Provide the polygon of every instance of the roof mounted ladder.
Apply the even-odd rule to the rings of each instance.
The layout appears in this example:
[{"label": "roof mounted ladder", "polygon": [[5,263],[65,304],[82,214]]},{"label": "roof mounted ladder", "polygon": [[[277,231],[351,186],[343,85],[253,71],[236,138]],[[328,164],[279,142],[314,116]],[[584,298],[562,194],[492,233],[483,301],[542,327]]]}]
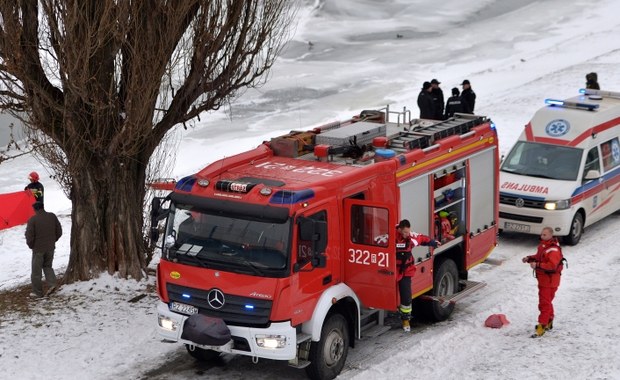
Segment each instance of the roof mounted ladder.
[{"label": "roof mounted ladder", "polygon": [[458,114],[448,119],[429,126],[414,128],[408,131],[401,132],[395,137],[390,140],[388,148],[401,153],[418,148],[424,149],[432,145],[437,141],[450,136],[463,134],[468,132],[474,127],[484,123],[487,119],[483,116],[478,116],[467,114]]}]

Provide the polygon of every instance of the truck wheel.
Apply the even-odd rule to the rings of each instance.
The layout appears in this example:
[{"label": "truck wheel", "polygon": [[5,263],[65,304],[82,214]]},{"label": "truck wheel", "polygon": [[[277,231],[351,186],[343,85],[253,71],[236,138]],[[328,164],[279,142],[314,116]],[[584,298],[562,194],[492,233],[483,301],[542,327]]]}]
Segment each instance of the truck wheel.
[{"label": "truck wheel", "polygon": [[204,349],[197,347],[193,345],[186,344],[185,346],[189,354],[194,358],[199,361],[203,362],[207,362],[212,361],[218,358],[221,353],[213,350]]},{"label": "truck wheel", "polygon": [[322,380],[334,379],[341,371],[344,366],[347,357],[349,345],[349,335],[347,322],[341,314],[328,314],[321,332],[321,338],[319,342],[312,342],[309,354],[309,359],[311,363],[306,369],[306,373],[311,379]]},{"label": "truck wheel", "polygon": [[579,212],[577,212],[574,217],[571,223],[570,232],[568,235],[563,237],[563,241],[567,244],[572,246],[577,245],[580,240],[583,233],[584,225],[583,215]]},{"label": "truck wheel", "polygon": [[[457,267],[453,260],[447,259],[440,263],[438,270],[434,274],[432,295],[438,297],[444,297],[452,295],[458,292],[458,288],[459,280]],[[435,321],[444,321],[451,315],[454,309],[454,303],[442,303],[438,301],[431,301],[427,303],[428,311],[428,316]]]}]

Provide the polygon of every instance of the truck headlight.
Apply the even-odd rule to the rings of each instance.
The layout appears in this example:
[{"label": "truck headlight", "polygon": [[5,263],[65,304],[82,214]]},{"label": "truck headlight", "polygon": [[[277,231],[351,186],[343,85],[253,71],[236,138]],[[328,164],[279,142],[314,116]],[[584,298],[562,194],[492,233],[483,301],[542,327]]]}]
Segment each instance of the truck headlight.
[{"label": "truck headlight", "polygon": [[283,348],[286,344],[286,336],[282,335],[267,335],[261,334],[255,336],[256,342],[259,347],[271,349]]},{"label": "truck headlight", "polygon": [[176,322],[171,319],[161,315],[158,315],[158,323],[160,327],[166,330],[171,331],[176,331],[178,326]]},{"label": "truck headlight", "polygon": [[571,200],[570,199],[566,199],[566,200],[553,201],[545,203],[544,208],[548,210],[562,210],[570,208],[571,204]]}]

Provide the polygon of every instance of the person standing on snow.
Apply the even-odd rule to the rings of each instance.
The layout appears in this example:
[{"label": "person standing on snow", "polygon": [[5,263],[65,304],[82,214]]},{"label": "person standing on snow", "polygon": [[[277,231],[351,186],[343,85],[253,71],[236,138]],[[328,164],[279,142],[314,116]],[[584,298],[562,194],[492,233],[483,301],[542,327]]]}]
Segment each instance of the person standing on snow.
[{"label": "person standing on snow", "polygon": [[32,249],[31,281],[32,285],[32,291],[29,297],[36,298],[40,298],[44,296],[42,282],[42,271],[45,275],[45,278],[48,286],[47,295],[54,291],[57,285],[57,280],[52,266],[53,262],[55,248],[55,244],[62,235],[62,228],[56,215],[53,213],[45,211],[43,203],[39,202],[35,202],[32,206],[36,213],[28,220],[25,234],[27,246]]},{"label": "person standing on snow", "polygon": [[462,89],[461,97],[464,103],[464,112],[467,113],[473,114],[475,107],[476,95],[474,91],[472,90],[471,86],[470,81],[466,79],[462,83],[463,91]]},{"label": "person standing on snow", "polygon": [[597,77],[597,73],[593,72],[586,74],[586,89],[591,89],[600,90],[600,87],[598,83]]},{"label": "person standing on snow", "polygon": [[398,273],[397,278],[400,297],[400,304],[398,308],[402,323],[402,327],[404,331],[409,332],[412,307],[412,298],[411,279],[416,271],[412,249],[419,245],[426,246],[430,246],[434,248],[441,245],[441,243],[425,235],[412,232],[410,222],[406,219],[402,219],[396,227],[397,231],[396,238],[396,264]]},{"label": "person standing on snow", "polygon": [[432,86],[430,82],[424,82],[422,89],[418,97],[417,103],[420,110],[420,119],[434,119],[435,117],[434,102],[431,94]]},{"label": "person standing on snow", "polygon": [[538,337],[543,335],[547,330],[551,330],[553,326],[554,315],[553,300],[560,283],[560,279],[564,261],[562,251],[558,241],[553,235],[553,229],[550,227],[544,227],[541,232],[540,238],[541,238],[536,254],[524,257],[522,261],[530,265],[534,269],[538,284],[539,303],[538,304],[539,312],[538,323],[535,327],[535,332],[531,337]]},{"label": "person standing on snow", "polygon": [[430,83],[431,83],[431,97],[433,98],[434,106],[434,115],[433,119],[439,120],[443,120],[444,106],[444,95],[442,90],[439,86],[440,82],[436,79],[432,79]]},{"label": "person standing on snow", "polygon": [[444,119],[447,119],[451,117],[456,113],[466,113],[464,104],[462,98],[461,98],[459,89],[455,86],[451,91],[452,95],[447,101],[446,103]]},{"label": "person standing on snow", "polygon": [[30,190],[33,194],[37,202],[43,203],[44,187],[39,181],[39,177],[38,173],[33,171],[29,174],[28,178],[30,182],[23,190]]}]

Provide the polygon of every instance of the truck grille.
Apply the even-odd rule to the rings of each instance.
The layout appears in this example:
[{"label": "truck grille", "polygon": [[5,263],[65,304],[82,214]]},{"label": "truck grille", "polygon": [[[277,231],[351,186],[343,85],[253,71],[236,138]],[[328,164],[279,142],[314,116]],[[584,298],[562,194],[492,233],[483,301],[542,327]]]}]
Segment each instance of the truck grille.
[{"label": "truck grille", "polygon": [[523,199],[523,205],[520,207],[529,208],[544,209],[545,201],[540,199],[535,199],[529,198],[510,195],[504,193],[500,193],[500,204],[504,204],[514,206],[516,206],[517,199]]},{"label": "truck grille", "polygon": [[269,323],[269,318],[272,306],[272,301],[268,300],[264,300],[227,294],[224,294],[225,301],[223,306],[219,310],[210,306],[208,300],[208,294],[212,289],[206,290],[180,286],[175,284],[167,283],[166,288],[169,296],[169,300],[194,306],[198,308],[201,314],[222,319],[228,324],[232,325],[252,327],[266,327]]},{"label": "truck grille", "polygon": [[499,215],[500,218],[505,219],[520,221],[532,223],[540,224],[544,221],[542,217],[535,217],[523,215],[514,214],[510,213],[500,212]]}]

